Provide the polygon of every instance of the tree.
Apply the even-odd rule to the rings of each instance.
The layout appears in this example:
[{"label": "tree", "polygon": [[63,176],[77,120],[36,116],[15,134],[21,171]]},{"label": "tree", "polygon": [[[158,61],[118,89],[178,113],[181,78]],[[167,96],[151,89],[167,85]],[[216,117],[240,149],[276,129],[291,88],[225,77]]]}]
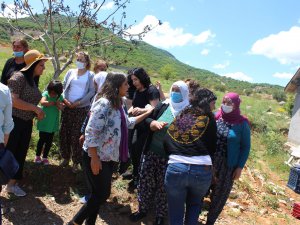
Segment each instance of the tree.
[{"label": "tree", "polygon": [[[154,26],[146,25],[143,30],[136,34],[131,34],[129,31],[133,24],[127,26],[124,22],[126,15],[125,9],[130,0],[113,0],[115,8],[109,15],[100,17],[100,9],[104,7],[106,2],[105,0],[81,0],[78,6],[78,10],[74,10],[73,8],[66,4],[64,0],[42,0],[38,1],[22,0],[14,0],[13,6],[3,2],[1,5],[2,16],[5,17],[10,28],[20,33],[28,39],[41,42],[45,48],[46,54],[53,57],[51,61],[54,69],[53,79],[58,78],[61,73],[71,64],[76,52],[90,47],[94,47],[98,46],[104,49],[109,46],[114,46],[117,42],[116,36],[129,40],[121,44],[126,43],[128,52],[133,49],[131,42],[135,42],[135,38],[141,40],[144,35],[161,23],[160,21]],[[26,21],[30,21],[35,23],[36,28],[35,32],[31,32],[22,26],[22,19],[19,17],[26,17]],[[42,12],[38,13],[34,11],[33,4],[41,4],[42,8]],[[58,59],[62,53],[67,59],[64,63]],[[4,14],[5,10],[9,10],[11,14]],[[119,22],[116,22],[115,17],[120,16]],[[65,47],[66,39],[68,44]]]},{"label": "tree", "polygon": [[171,64],[167,64],[163,66],[160,69],[160,74],[164,76],[163,77],[167,80],[171,79],[177,76],[177,73],[175,69],[173,68]]}]

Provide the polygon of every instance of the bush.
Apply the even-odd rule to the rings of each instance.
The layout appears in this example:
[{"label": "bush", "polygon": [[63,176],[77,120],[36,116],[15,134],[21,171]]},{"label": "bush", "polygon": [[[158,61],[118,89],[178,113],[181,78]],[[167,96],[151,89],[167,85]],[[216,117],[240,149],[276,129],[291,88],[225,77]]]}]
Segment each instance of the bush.
[{"label": "bush", "polygon": [[278,154],[283,148],[283,144],[284,144],[282,140],[280,140],[280,134],[274,131],[268,131],[267,133],[263,134],[264,136],[263,138],[267,147],[267,154],[272,155]]},{"label": "bush", "polygon": [[277,100],[278,102],[282,101],[286,101],[286,94],[282,91],[276,91],[273,93],[272,94],[273,99]]}]

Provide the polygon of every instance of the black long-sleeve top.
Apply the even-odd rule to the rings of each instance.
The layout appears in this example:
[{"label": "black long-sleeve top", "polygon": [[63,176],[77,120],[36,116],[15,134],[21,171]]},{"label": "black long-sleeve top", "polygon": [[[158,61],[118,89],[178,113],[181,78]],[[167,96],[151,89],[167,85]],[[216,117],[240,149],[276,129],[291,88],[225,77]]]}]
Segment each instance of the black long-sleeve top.
[{"label": "black long-sleeve top", "polygon": [[210,115],[203,115],[198,111],[192,108],[189,108],[176,117],[170,126],[167,132],[164,143],[164,147],[168,155],[180,155],[190,157],[195,156],[199,156],[210,155],[212,159],[216,149],[217,133],[217,129],[215,119]]}]

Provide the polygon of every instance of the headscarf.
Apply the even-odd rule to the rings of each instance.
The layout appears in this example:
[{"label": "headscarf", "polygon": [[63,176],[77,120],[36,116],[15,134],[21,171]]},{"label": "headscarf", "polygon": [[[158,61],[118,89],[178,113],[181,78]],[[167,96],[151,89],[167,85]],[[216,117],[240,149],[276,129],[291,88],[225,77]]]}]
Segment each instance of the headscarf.
[{"label": "headscarf", "polygon": [[183,101],[179,103],[174,103],[170,98],[170,108],[173,115],[175,117],[187,106],[189,105],[189,90],[187,84],[183,81],[175,81],[177,82],[173,83],[170,89],[170,95],[168,96],[171,96],[172,88],[174,86],[180,87],[179,88],[182,95]]},{"label": "headscarf", "polygon": [[97,85],[97,93],[99,93],[105,81],[106,77],[108,73],[104,71],[102,71],[94,75],[94,81]]},{"label": "headscarf", "polygon": [[241,99],[237,93],[231,92],[224,95],[222,103],[223,103],[225,98],[227,98],[231,99],[232,103],[234,104],[234,108],[232,112],[228,113],[225,113],[222,108],[221,106],[220,110],[216,113],[216,119],[220,119],[221,118],[226,122],[230,123],[231,124],[239,124],[245,121],[249,122],[248,118],[242,115],[241,116],[240,107]]}]

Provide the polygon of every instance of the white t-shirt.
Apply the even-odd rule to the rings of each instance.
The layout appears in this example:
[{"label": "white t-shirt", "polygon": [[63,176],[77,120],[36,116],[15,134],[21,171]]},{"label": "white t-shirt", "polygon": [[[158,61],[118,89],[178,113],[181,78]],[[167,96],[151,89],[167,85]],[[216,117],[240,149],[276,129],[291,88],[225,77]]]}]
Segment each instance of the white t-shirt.
[{"label": "white t-shirt", "polygon": [[170,155],[169,157],[168,164],[177,163],[193,164],[200,165],[212,165],[212,161],[210,156],[209,155],[199,156],[195,156],[189,157],[178,155]]},{"label": "white t-shirt", "polygon": [[69,99],[67,99],[71,102],[74,102],[83,97],[86,85],[88,81],[88,75],[89,71],[88,70],[85,74],[78,76],[77,71],[78,70],[72,70],[72,73],[77,73],[71,75],[73,78],[71,82],[70,83]]}]

